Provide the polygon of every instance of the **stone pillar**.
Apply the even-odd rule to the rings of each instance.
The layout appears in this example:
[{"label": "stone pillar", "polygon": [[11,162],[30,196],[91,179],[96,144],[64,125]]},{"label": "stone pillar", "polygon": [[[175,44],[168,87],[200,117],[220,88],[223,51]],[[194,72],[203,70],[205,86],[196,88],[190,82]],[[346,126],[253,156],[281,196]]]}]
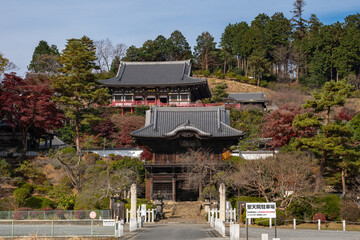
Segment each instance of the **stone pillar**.
[{"label": "stone pillar", "polygon": [[137,202],[137,192],[136,185],[135,183],[131,185],[131,190],[130,188],[131,194],[131,206],[130,215],[130,219],[136,219]]},{"label": "stone pillar", "polygon": [[131,190],[130,188],[131,196],[131,201],[130,218],[130,227],[129,225],[130,231],[135,231],[137,228],[137,218],[136,214],[137,206],[137,192],[136,185],[135,183],[131,185]]},{"label": "stone pillar", "polygon": [[226,200],[225,185],[226,184],[222,183],[221,182],[219,190],[220,202],[220,207],[219,212],[220,210],[219,216],[220,214],[220,220],[224,222],[226,221]]}]

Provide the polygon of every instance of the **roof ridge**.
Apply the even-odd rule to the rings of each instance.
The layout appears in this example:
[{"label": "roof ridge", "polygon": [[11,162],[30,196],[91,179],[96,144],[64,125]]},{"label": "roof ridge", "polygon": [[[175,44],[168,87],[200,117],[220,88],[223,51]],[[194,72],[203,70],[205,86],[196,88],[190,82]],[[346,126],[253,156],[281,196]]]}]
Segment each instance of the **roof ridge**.
[{"label": "roof ridge", "polygon": [[182,64],[186,63],[190,64],[190,60],[184,60],[180,61],[157,61],[145,62],[147,61],[142,62],[138,62],[122,61],[122,62],[127,64],[130,65],[152,65],[159,64],[157,65],[168,64]]}]

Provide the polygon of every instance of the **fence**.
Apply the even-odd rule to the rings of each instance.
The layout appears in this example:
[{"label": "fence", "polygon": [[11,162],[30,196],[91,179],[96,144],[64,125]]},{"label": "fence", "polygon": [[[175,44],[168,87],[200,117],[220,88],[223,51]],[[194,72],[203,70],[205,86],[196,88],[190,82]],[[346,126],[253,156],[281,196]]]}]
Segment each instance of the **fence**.
[{"label": "fence", "polygon": [[[226,209],[225,216],[226,222],[236,222],[237,218],[236,213],[236,208],[232,209]],[[220,215],[219,217],[220,211],[217,209],[210,209],[208,213],[208,222],[212,221],[211,220],[211,217],[213,217],[214,221],[217,219],[219,219]]]},{"label": "fence", "polygon": [[[137,220],[137,222],[141,222],[141,218],[143,217],[143,222],[147,223],[150,222],[154,222],[155,220],[155,209],[149,209],[141,210],[140,205],[136,212]],[[130,221],[130,210],[128,209],[126,209],[126,222],[129,223]]]},{"label": "fence", "polygon": [[96,214],[96,219],[110,219],[110,210],[30,210],[28,211],[0,211],[0,219],[7,220],[63,220],[86,219],[90,219],[90,212],[94,211]]},{"label": "fence", "polygon": [[101,220],[97,219],[93,220],[86,219],[84,220],[0,220],[0,237],[27,237],[31,236],[40,237],[72,237],[76,236],[81,237],[110,237],[119,236],[119,228],[123,229],[123,224],[120,222],[115,222],[115,220]]}]

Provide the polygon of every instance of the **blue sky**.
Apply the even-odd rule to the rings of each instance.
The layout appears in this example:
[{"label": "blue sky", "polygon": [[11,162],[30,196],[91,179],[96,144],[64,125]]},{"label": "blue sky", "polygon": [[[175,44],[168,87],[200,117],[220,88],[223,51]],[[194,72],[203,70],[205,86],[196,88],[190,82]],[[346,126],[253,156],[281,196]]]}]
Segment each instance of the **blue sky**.
[{"label": "blue sky", "polygon": [[[228,24],[243,21],[251,22],[260,13],[265,13],[271,16],[276,12],[282,12],[290,19],[294,0],[254,0],[250,1],[238,0],[107,0],[0,0],[0,27],[1,31],[0,44],[0,52],[19,67],[17,71],[22,77],[26,71],[34,50],[40,40],[44,40],[51,44],[57,45],[60,51],[64,48],[67,38],[79,38],[86,35],[95,41],[108,38],[114,43],[123,43],[128,46],[132,45],[139,46],[148,39],[155,39],[159,34],[168,37],[175,30],[181,31],[192,47],[195,45],[197,36],[207,30],[214,36],[216,41],[219,42],[224,29]],[[342,22],[345,16],[360,12],[360,0],[306,0],[304,16],[308,18],[313,12],[324,24],[330,24],[338,21]]]}]

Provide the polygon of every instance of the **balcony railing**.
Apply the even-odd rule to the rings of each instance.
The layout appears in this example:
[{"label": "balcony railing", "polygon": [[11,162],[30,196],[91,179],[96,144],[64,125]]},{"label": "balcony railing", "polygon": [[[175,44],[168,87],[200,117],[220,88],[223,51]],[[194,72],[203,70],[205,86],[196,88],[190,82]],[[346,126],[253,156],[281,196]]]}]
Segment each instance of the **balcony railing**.
[{"label": "balcony railing", "polygon": [[159,101],[161,100],[143,100],[139,101],[112,101],[111,106],[126,107],[132,107],[142,105],[147,105],[152,106],[150,105],[159,106],[166,106],[171,107],[169,106],[186,107],[204,107],[215,106],[224,105],[221,103],[200,103],[180,102],[173,102],[163,103]]}]

